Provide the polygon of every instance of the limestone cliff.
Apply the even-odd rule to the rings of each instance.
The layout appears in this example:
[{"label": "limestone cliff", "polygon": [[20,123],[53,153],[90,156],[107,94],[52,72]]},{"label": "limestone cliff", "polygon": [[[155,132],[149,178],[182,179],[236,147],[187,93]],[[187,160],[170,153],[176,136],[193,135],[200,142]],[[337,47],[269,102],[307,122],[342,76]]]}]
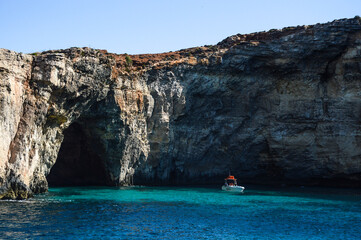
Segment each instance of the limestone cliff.
[{"label": "limestone cliff", "polygon": [[361,27],[359,18],[337,20],[329,23],[310,26],[293,27],[245,35],[233,35],[216,45],[188,49],[162,54],[118,55],[87,48],[74,48],[28,55],[0,49],[0,198],[27,198],[33,194],[46,191],[49,183],[55,185],[69,185],[90,184],[113,185],[142,184],[183,184],[220,183],[229,169],[243,181],[251,183],[284,183],[361,187]]}]

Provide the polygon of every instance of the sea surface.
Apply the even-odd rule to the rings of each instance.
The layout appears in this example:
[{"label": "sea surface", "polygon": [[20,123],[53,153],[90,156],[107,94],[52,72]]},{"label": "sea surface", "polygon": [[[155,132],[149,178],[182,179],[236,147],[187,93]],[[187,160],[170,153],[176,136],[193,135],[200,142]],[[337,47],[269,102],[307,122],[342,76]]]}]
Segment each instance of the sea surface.
[{"label": "sea surface", "polygon": [[49,192],[24,201],[0,201],[0,239],[357,239],[361,239],[361,190],[350,190],[314,188],[263,188],[246,186],[246,191],[242,194],[224,192],[217,188],[155,187],[130,187],[124,188],[84,187],[50,188]]}]

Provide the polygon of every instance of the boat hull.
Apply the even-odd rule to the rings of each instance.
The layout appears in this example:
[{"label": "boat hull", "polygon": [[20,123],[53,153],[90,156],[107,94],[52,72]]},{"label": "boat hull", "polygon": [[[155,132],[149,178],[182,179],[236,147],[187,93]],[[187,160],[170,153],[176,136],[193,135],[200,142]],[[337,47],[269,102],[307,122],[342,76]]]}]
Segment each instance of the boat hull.
[{"label": "boat hull", "polygon": [[226,191],[235,192],[241,192],[239,193],[243,192],[245,188],[241,186],[227,186],[223,185],[222,188],[222,190]]}]

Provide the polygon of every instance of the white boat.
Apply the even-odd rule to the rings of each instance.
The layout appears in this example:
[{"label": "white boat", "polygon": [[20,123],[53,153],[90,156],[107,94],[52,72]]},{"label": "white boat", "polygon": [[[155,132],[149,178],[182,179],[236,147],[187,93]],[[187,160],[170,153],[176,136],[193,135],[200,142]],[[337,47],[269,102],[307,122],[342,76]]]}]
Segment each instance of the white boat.
[{"label": "white boat", "polygon": [[243,192],[245,188],[242,186],[238,186],[237,183],[237,179],[234,178],[234,176],[230,175],[225,179],[225,183],[222,187],[222,190],[227,191],[233,192],[237,192],[241,193]]}]

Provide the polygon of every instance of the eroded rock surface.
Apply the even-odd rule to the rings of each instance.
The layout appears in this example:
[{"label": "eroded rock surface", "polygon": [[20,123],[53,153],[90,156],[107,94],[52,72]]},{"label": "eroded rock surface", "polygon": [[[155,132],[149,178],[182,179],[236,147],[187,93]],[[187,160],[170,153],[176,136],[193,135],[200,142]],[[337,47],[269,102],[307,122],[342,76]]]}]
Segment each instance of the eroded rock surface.
[{"label": "eroded rock surface", "polygon": [[47,190],[48,182],[56,184],[90,184],[127,185],[133,181],[137,184],[187,184],[220,183],[229,170],[245,182],[260,183],[285,183],[361,187],[361,31],[360,18],[354,18],[319,24],[230,37],[216,45],[189,49],[164,54],[142,55],[115,55],[102,50],[74,48],[28,55],[0,49],[0,198],[24,198]]}]

